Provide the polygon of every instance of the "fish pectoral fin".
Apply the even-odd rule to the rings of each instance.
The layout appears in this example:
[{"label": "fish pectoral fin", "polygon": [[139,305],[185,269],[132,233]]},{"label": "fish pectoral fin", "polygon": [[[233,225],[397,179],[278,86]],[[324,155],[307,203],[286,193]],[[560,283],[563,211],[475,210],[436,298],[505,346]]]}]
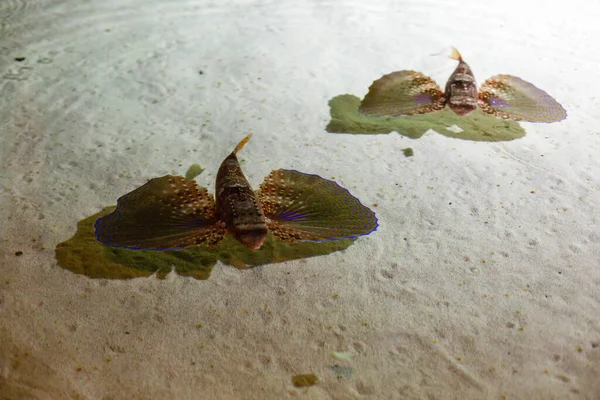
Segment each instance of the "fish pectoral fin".
[{"label": "fish pectoral fin", "polygon": [[385,75],[372,83],[367,94],[358,108],[359,113],[377,116],[392,116],[422,114],[440,110],[444,108],[445,104],[444,94],[435,81],[419,72],[407,70],[402,70]]},{"label": "fish pectoral fin", "polygon": [[210,250],[214,249],[218,243],[222,240],[226,232],[223,222],[217,221],[212,227],[212,229],[207,233],[205,241],[206,247]]},{"label": "fish pectoral fin", "polygon": [[328,180],[315,175],[307,174],[292,170],[279,169],[271,172],[261,185],[258,196],[265,215],[268,229],[272,231],[275,236],[287,241],[301,240],[306,241],[322,241],[355,238],[373,232],[378,226],[377,219],[374,213],[346,190],[333,181]]},{"label": "fish pectoral fin", "polygon": [[297,242],[301,235],[301,232],[294,230],[282,223],[277,220],[265,217],[266,226],[268,230],[272,232],[275,236],[289,244]]},{"label": "fish pectoral fin", "polygon": [[478,94],[478,105],[485,112],[496,116],[500,118],[526,121],[533,122],[555,122],[560,121],[566,118],[567,114],[566,110],[550,95],[532,84],[514,76],[508,75],[497,75],[488,79],[482,84]]},{"label": "fish pectoral fin", "polygon": [[206,188],[198,186],[195,181],[181,177],[169,175],[153,179],[144,185],[118,199],[116,209],[110,214],[98,219],[95,224],[95,233],[98,240],[107,245],[132,249],[155,250],[175,250],[203,243],[214,244],[221,240],[225,232],[223,225],[216,217],[216,207],[213,196],[207,192]]}]

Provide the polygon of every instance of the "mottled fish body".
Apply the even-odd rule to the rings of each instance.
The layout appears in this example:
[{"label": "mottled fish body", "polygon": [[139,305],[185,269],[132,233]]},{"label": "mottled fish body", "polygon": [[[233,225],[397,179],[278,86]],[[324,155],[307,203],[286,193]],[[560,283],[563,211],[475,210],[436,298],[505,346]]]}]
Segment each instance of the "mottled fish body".
[{"label": "mottled fish body", "polygon": [[116,209],[111,213],[98,219],[95,224],[96,239],[107,245],[142,250],[175,250],[204,243],[213,246],[228,233],[232,235],[246,247],[255,250],[261,247],[269,231],[286,242],[303,241],[324,241],[354,238],[371,233],[377,229],[378,223],[375,213],[335,182],[313,175],[291,170],[276,169],[266,177],[258,192],[253,191],[242,171],[236,154],[251,139],[249,134],[222,163],[218,171],[216,181],[216,201],[206,188],[198,186],[195,181],[182,177],[169,175],[152,179],[142,186],[118,199]]},{"label": "mottled fish body", "polygon": [[236,148],[222,163],[218,171],[216,181],[216,200],[217,218],[224,223],[228,232],[246,246],[252,249],[257,249],[261,247],[268,233],[264,214],[256,193],[254,192],[242,171],[236,155],[252,136],[248,135],[240,142]]},{"label": "mottled fish body", "polygon": [[441,110],[447,106],[458,115],[466,116],[478,107],[484,112],[500,118],[536,122],[556,122],[565,119],[567,115],[566,111],[552,96],[528,82],[510,75],[496,75],[484,81],[478,91],[473,72],[456,49],[452,48],[451,58],[460,62],[447,82],[443,92],[434,80],[417,71],[405,70],[390,73],[373,82],[358,109],[361,114],[377,116],[393,116],[423,114]]},{"label": "mottled fish body", "polygon": [[459,52],[453,46],[451,58],[460,62],[448,80],[445,88],[444,97],[447,106],[458,115],[462,116],[466,116],[477,108],[478,102],[478,94],[477,87],[474,75],[470,67],[462,58]]}]

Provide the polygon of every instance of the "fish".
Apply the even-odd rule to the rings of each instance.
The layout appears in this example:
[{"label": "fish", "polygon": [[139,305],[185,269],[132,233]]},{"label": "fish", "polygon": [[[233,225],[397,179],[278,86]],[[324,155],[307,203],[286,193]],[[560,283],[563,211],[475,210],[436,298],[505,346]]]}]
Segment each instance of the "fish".
[{"label": "fish", "polygon": [[409,70],[403,70],[390,73],[373,82],[358,109],[359,113],[371,116],[393,116],[423,114],[442,110],[447,107],[460,116],[466,116],[479,107],[483,112],[499,118],[520,121],[552,123],[564,120],[567,116],[567,112],[552,96],[528,82],[517,77],[505,74],[496,75],[484,81],[478,91],[474,74],[457,49],[452,47],[451,57],[459,63],[449,78],[443,92],[433,79],[420,72]]},{"label": "fish", "polygon": [[149,180],[146,184],[119,198],[114,212],[97,219],[94,225],[96,239],[105,245],[138,250],[177,250],[205,243],[211,249],[227,234],[231,235],[243,245],[253,250],[261,248],[269,232],[286,242],[307,241],[320,242],[332,240],[353,239],[372,233],[378,226],[378,220],[374,212],[364,205],[346,189],[331,180],[294,170],[278,169],[269,173],[256,192],[252,189],[240,166],[237,154],[252,137],[249,133],[222,162],[217,173],[214,196],[194,181],[180,176],[167,175]]}]

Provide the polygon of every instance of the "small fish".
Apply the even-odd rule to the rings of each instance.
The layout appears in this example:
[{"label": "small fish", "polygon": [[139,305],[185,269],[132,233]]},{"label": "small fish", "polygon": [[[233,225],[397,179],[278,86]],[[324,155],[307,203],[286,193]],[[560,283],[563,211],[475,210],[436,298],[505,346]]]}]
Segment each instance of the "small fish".
[{"label": "small fish", "polygon": [[404,70],[391,73],[373,82],[358,109],[360,113],[368,115],[387,116],[422,114],[442,110],[446,105],[459,116],[466,116],[478,107],[487,113],[500,118],[536,122],[556,122],[565,119],[567,114],[564,108],[552,97],[544,91],[521,79],[510,75],[497,75],[485,80],[478,92],[473,72],[458,51],[453,46],[451,58],[460,62],[447,82],[443,93],[434,80],[417,71]]},{"label": "small fish", "polygon": [[354,238],[374,232],[378,226],[377,218],[373,212],[335,182],[313,175],[291,170],[274,170],[267,176],[257,192],[252,189],[242,171],[236,155],[250,139],[251,134],[243,139],[222,163],[218,171],[216,181],[216,201],[206,188],[198,186],[195,181],[182,177],[169,175],[150,180],[144,185],[118,199],[115,211],[97,220],[95,224],[96,239],[106,245],[133,249],[156,250],[176,250],[206,242],[209,246],[213,246],[221,240],[226,233],[231,234],[246,247],[255,250],[260,249],[270,230],[276,236],[288,242],[301,241],[324,241]]}]

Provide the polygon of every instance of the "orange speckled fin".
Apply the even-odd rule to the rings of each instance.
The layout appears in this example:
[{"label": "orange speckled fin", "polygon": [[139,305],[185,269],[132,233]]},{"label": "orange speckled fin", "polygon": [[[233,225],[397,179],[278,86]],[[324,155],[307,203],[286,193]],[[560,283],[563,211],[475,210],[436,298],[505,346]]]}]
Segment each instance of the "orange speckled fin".
[{"label": "orange speckled fin", "polygon": [[176,176],[169,175],[153,179],[137,189],[119,198],[114,212],[97,220],[95,224],[96,238],[106,245],[133,249],[156,250],[175,250],[207,242],[210,246],[221,240],[225,232],[220,222],[216,218],[216,210],[213,196],[204,188],[197,185],[195,181]]},{"label": "orange speckled fin", "polygon": [[363,114],[378,116],[393,116],[419,114],[427,113],[443,109],[445,105],[444,94],[434,80],[419,72],[407,70],[402,70],[385,75],[372,83],[367,94],[360,104],[358,111]]},{"label": "orange speckled fin", "polygon": [[267,226],[276,236],[287,241],[301,240],[306,241],[321,241],[354,238],[373,232],[378,227],[377,219],[374,213],[346,190],[333,181],[327,180],[316,175],[307,174],[292,170],[279,169],[271,172],[260,186],[259,198],[267,220]]},{"label": "orange speckled fin", "polygon": [[501,118],[534,122],[556,122],[565,119],[567,115],[566,110],[550,95],[532,84],[514,76],[508,75],[497,75],[488,79],[482,84],[478,94],[479,98],[478,105],[485,112]]}]

